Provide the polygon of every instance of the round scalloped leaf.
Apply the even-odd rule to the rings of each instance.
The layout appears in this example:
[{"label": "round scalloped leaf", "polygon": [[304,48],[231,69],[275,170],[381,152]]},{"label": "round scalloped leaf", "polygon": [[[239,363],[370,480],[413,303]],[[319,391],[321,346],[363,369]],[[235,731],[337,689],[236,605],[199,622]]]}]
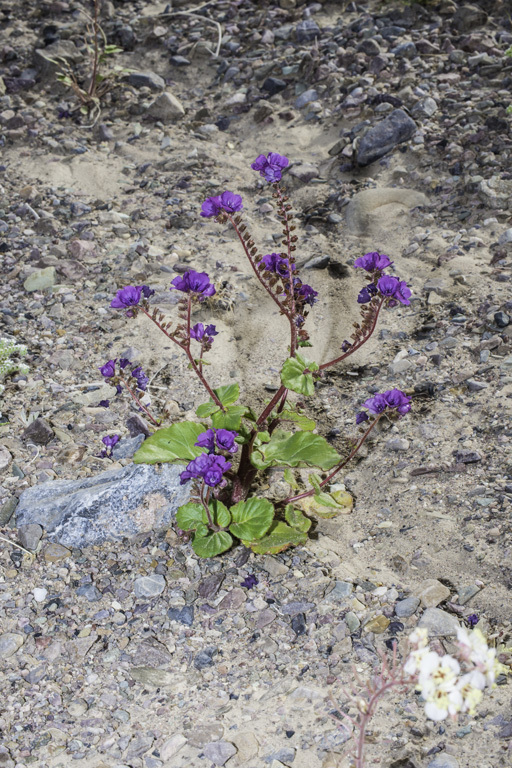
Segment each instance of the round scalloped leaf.
[{"label": "round scalloped leaf", "polygon": [[290,526],[304,533],[308,532],[312,524],[312,521],[304,515],[302,511],[294,508],[292,504],[286,505],[285,515],[285,519]]},{"label": "round scalloped leaf", "polygon": [[261,498],[253,497],[245,501],[239,502],[230,509],[233,521],[230,527],[230,532],[241,539],[247,539],[252,541],[261,539],[270,527],[274,518],[274,508],[271,502]]},{"label": "round scalloped leaf", "polygon": [[243,544],[257,554],[276,554],[293,546],[297,546],[303,544],[307,539],[307,534],[301,532],[293,528],[282,522],[275,522],[268,534],[258,541],[242,541]]},{"label": "round scalloped leaf", "polygon": [[301,431],[292,433],[277,429],[272,435],[270,442],[256,447],[251,457],[251,461],[256,468],[264,469],[270,466],[289,466],[294,467],[315,466],[325,470],[330,469],[339,462],[341,458],[337,452],[322,436],[308,432]]},{"label": "round scalloped leaf", "polygon": [[320,492],[311,497],[304,498],[297,502],[307,514],[313,514],[321,518],[326,519],[332,518],[340,514],[349,514],[352,510],[353,500],[351,496],[345,492],[339,492],[343,494],[342,504],[330,494],[325,492]]},{"label": "round scalloped leaf", "polygon": [[311,373],[304,374],[305,370],[313,371],[318,369],[318,364],[305,360],[302,356],[297,353],[295,357],[292,357],[286,360],[281,371],[281,380],[283,385],[289,389],[305,396],[310,396],[314,394],[314,380]]},{"label": "round scalloped leaf", "polygon": [[236,431],[240,431],[241,419],[246,413],[248,409],[244,406],[236,405],[225,405],[225,411],[217,410],[211,415],[212,425],[216,430],[221,428]]},{"label": "round scalloped leaf", "polygon": [[202,505],[194,502],[190,502],[178,508],[176,515],[176,523],[181,530],[186,531],[197,530],[198,526],[203,525],[203,519],[204,509]]},{"label": "round scalloped leaf", "polygon": [[239,387],[238,383],[228,385],[224,385],[218,388],[213,390],[215,394],[223,405],[226,406],[234,404],[238,400],[239,396]]},{"label": "round scalloped leaf", "polygon": [[[227,527],[231,521],[231,515],[229,510],[223,503],[218,500],[213,500],[209,503],[209,507],[212,519],[215,524],[221,527]],[[208,521],[206,512],[203,507],[202,522],[207,523]]]},{"label": "round scalloped leaf", "polygon": [[202,558],[210,558],[222,553],[229,549],[233,545],[233,540],[230,534],[224,531],[220,531],[203,536],[194,535],[192,542],[192,548],[197,555]]},{"label": "round scalloped leaf", "polygon": [[150,464],[192,460],[204,452],[204,449],[194,445],[200,434],[206,431],[204,425],[192,422],[179,422],[168,427],[160,429],[144,441],[133,457],[134,463],[145,463]]}]

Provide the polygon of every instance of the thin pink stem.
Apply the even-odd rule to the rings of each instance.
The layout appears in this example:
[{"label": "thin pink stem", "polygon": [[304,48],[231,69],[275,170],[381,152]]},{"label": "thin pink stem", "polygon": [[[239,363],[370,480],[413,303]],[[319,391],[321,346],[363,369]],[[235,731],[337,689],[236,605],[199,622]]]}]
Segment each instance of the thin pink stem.
[{"label": "thin pink stem", "polygon": [[146,414],[151,421],[155,426],[159,427],[161,423],[154,418],[149,411],[141,402],[137,395],[132,390],[124,378],[124,377],[120,376],[119,379],[124,385],[128,391],[131,396],[137,404]]},{"label": "thin pink stem", "polygon": [[[328,476],[328,477],[319,484],[322,487],[329,483],[338,472],[353,458],[376,425],[382,416],[380,413],[360,439],[347,458],[342,461]],[[316,492],[316,488],[311,489],[311,490],[295,496],[285,499],[281,504],[287,504],[314,495]]]},{"label": "thin pink stem", "polygon": [[379,314],[384,302],[384,298],[382,298],[378,307],[371,327],[368,333],[358,342],[342,355],[319,366],[319,370],[323,370],[340,362],[355,352],[365,343],[370,339],[376,327]]},{"label": "thin pink stem", "polygon": [[282,191],[276,183],[276,190],[283,214],[283,219],[285,230],[285,234],[287,245],[287,252],[288,256],[287,261],[289,277],[290,295],[292,305],[290,321],[291,329],[291,335],[290,356],[293,357],[295,353],[297,342],[297,329],[295,324],[296,310],[295,298],[293,282],[292,265],[291,238],[289,222]]}]

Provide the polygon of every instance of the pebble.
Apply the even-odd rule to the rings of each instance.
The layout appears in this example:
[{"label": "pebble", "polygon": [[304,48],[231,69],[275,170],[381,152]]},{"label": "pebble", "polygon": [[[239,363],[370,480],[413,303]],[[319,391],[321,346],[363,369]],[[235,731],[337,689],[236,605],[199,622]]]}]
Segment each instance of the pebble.
[{"label": "pebble", "polygon": [[456,635],[459,624],[457,620],[453,615],[449,614],[442,610],[434,607],[426,609],[418,622],[418,626],[427,629],[430,635],[435,636],[445,636],[447,637]]},{"label": "pebble", "polygon": [[376,161],[391,151],[398,144],[410,139],[416,131],[417,127],[413,120],[401,109],[396,109],[385,118],[367,132],[360,142],[357,151],[357,162],[359,166],[366,166]]},{"label": "pebble", "polygon": [[436,756],[433,760],[428,763],[427,768],[459,768],[459,761],[454,757],[448,754],[445,754]]},{"label": "pebble", "polygon": [[391,451],[398,452],[403,451],[407,451],[410,446],[409,440],[405,438],[392,438],[386,442],[386,448]]},{"label": "pebble", "polygon": [[12,461],[12,457],[8,449],[4,446],[0,444],[0,472],[6,470]]},{"label": "pebble", "polygon": [[187,743],[186,737],[182,734],[175,734],[175,735],[166,740],[159,749],[160,756],[165,763],[177,754]]},{"label": "pebble", "polygon": [[275,558],[271,556],[265,556],[261,564],[262,568],[272,577],[276,577],[284,575],[289,572],[289,567]]},{"label": "pebble", "polygon": [[35,552],[43,535],[43,528],[37,524],[29,524],[18,527],[18,537],[21,545],[26,549],[32,552]]},{"label": "pebble", "polygon": [[136,597],[139,598],[155,597],[159,595],[164,591],[166,584],[164,576],[157,574],[153,574],[150,576],[146,576],[140,577],[134,581],[133,588]]},{"label": "pebble", "polygon": [[471,585],[459,588],[458,593],[458,601],[460,605],[464,605],[468,602],[481,591],[481,588],[475,585]]},{"label": "pebble", "polygon": [[5,659],[10,657],[20,649],[24,642],[24,637],[19,634],[10,632],[0,635],[0,658]]},{"label": "pebble", "polygon": [[416,597],[409,597],[396,603],[395,608],[395,614],[400,618],[406,618],[412,616],[416,611],[420,604],[420,599]]},{"label": "pebble", "polygon": [[36,270],[29,275],[24,282],[24,287],[27,292],[32,292],[45,290],[54,286],[57,281],[57,275],[55,267],[51,266],[43,269]]},{"label": "pebble", "polygon": [[48,590],[45,588],[34,588],[33,591],[34,598],[36,602],[43,602],[48,594]]},{"label": "pebble", "polygon": [[235,746],[231,742],[221,741],[217,741],[211,742],[205,745],[202,750],[207,759],[211,761],[218,766],[223,766],[229,759],[235,755],[237,751]]},{"label": "pebble", "polygon": [[180,100],[173,94],[169,92],[164,92],[157,97],[148,107],[147,114],[157,120],[165,124],[172,123],[181,118],[185,115],[185,110]]},{"label": "pebble", "polygon": [[48,423],[43,418],[37,418],[28,425],[23,432],[22,437],[25,441],[34,443],[36,445],[46,446],[54,437],[54,432]]},{"label": "pebble", "polygon": [[167,613],[168,617],[172,620],[187,626],[192,626],[194,619],[194,605],[186,606],[180,609],[176,608],[170,608]]},{"label": "pebble", "polygon": [[360,627],[361,623],[359,619],[354,612],[350,611],[345,615],[345,621],[350,632],[350,633],[354,633]]},{"label": "pebble", "polygon": [[163,91],[165,88],[165,81],[161,76],[149,71],[143,72],[133,71],[128,74],[127,79],[128,83],[136,88],[146,87],[154,91]]},{"label": "pebble", "polygon": [[125,459],[132,458],[145,440],[145,435],[139,433],[138,435],[132,438],[123,438],[115,445],[112,451],[113,458],[117,461],[121,459]]},{"label": "pebble", "polygon": [[417,591],[417,595],[421,601],[421,605],[426,608],[435,608],[440,603],[448,599],[451,593],[449,589],[440,582],[434,579],[429,579],[422,583]]},{"label": "pebble", "polygon": [[199,670],[201,670],[213,664],[213,656],[216,649],[205,649],[197,654],[194,659],[194,667]]}]

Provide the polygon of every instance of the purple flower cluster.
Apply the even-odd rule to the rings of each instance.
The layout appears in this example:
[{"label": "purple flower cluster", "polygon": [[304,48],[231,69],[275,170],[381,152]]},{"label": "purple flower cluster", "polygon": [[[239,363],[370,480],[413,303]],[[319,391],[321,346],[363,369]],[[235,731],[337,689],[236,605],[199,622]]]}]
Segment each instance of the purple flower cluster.
[{"label": "purple flower cluster", "polygon": [[137,306],[140,302],[142,297],[148,299],[156,292],[145,285],[140,286],[127,286],[117,291],[116,297],[112,301],[110,305],[113,308],[128,308]]},{"label": "purple flower cluster", "polygon": [[303,304],[308,304],[312,306],[316,303],[318,294],[310,285],[302,283],[298,278],[294,278],[294,288],[295,296],[298,301]]},{"label": "purple flower cluster", "polygon": [[211,324],[205,327],[202,323],[198,323],[192,327],[190,331],[190,337],[194,339],[199,342],[203,342],[205,344],[210,344],[213,340],[214,336],[218,335],[215,325]]},{"label": "purple flower cluster", "polygon": [[116,434],[111,436],[105,436],[102,438],[102,442],[105,446],[105,449],[102,450],[99,455],[100,458],[107,458],[111,457],[113,447],[120,441],[120,436]]},{"label": "purple flower cluster", "polygon": [[361,257],[357,258],[354,262],[354,266],[365,270],[373,275],[373,281],[362,289],[359,294],[357,299],[358,303],[363,304],[370,302],[374,296],[379,294],[383,297],[388,299],[388,306],[392,307],[400,303],[406,305],[410,305],[411,292],[405,281],[401,281],[396,277],[382,274],[383,270],[389,267],[393,264],[387,255],[376,252],[370,252]]},{"label": "purple flower cluster", "polygon": [[226,190],[221,195],[209,197],[203,202],[201,212],[201,217],[217,217],[221,212],[232,213],[240,211],[243,207],[241,196]]},{"label": "purple flower cluster", "polygon": [[191,479],[197,479],[202,478],[207,486],[214,487],[222,483],[223,479],[223,474],[231,468],[231,462],[227,461],[224,456],[215,455],[207,453],[203,453],[198,457],[190,462],[180,476],[180,484],[184,484]]},{"label": "purple flower cluster", "polygon": [[237,432],[224,429],[211,429],[211,428],[200,434],[194,446],[207,448],[208,453],[214,453],[216,448],[223,451],[227,451],[234,454],[237,451],[238,447],[234,440],[238,434]]},{"label": "purple flower cluster", "polygon": [[266,179],[269,183],[274,183],[280,181],[282,177],[282,170],[289,165],[289,161],[287,157],[279,155],[278,153],[271,152],[266,156],[262,154],[257,157],[255,161],[251,164],[251,168],[259,172],[262,177]]},{"label": "purple flower cluster", "polygon": [[[131,371],[131,376],[135,378],[137,387],[140,391],[146,391],[149,380],[147,376],[140,365],[132,368]],[[116,376],[116,368],[117,358],[109,361],[99,368],[101,374],[107,379],[112,378]],[[121,358],[119,361],[119,367],[122,371],[131,364],[130,360],[126,358]],[[122,391],[122,387],[118,383],[117,388],[118,395]]]},{"label": "purple flower cluster", "polygon": [[390,306],[395,306],[398,302],[406,306],[410,305],[411,290],[407,287],[407,283],[405,281],[401,281],[396,277],[387,275],[383,275],[377,282],[377,288],[380,294],[389,299],[388,304]]},{"label": "purple flower cluster", "polygon": [[388,256],[377,252],[370,252],[361,257],[357,258],[354,262],[354,267],[364,269],[368,272],[379,272],[392,265],[392,263]]},{"label": "purple flower cluster", "polygon": [[170,290],[175,289],[185,293],[196,294],[200,301],[212,296],[216,293],[214,285],[209,282],[209,277],[207,273],[199,273],[193,270],[189,270],[184,273],[182,277],[177,277],[172,280],[172,286]]},{"label": "purple flower cluster", "polygon": [[[282,257],[282,255],[277,253],[264,255],[260,263],[265,265],[265,271],[272,272],[283,277],[289,277],[290,272],[288,259]],[[295,271],[296,267],[293,263],[291,266],[291,272]]]},{"label": "purple flower cluster", "polygon": [[[398,389],[393,389],[382,393],[378,393],[364,402],[363,407],[373,414],[380,414],[387,410],[391,410],[396,411],[401,417],[411,410],[411,400],[405,393]],[[356,415],[356,423],[359,424],[368,420],[368,413],[361,412]]]}]

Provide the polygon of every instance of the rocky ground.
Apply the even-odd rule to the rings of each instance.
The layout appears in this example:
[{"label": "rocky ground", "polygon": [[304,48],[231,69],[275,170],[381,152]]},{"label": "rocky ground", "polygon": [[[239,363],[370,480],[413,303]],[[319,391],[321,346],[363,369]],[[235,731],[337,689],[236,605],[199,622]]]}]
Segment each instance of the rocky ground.
[{"label": "rocky ground", "polygon": [[[103,2],[101,16],[107,39],[125,49],[112,60],[127,70],[105,97],[95,126],[77,112],[74,94],[55,81],[55,57],[64,56],[86,81],[84,2],[60,0],[36,3],[3,1],[1,11],[0,183],[1,335],[27,345],[30,373],[7,378],[0,429],[1,576],[0,587],[2,690],[0,765],[105,768],[180,768],[186,766],[346,768],[345,734],[332,719],[355,666],[364,677],[378,662],[378,653],[421,622],[445,649],[470,613],[500,650],[512,645],[510,613],[511,566],[512,226],[511,119],[512,61],[503,55],[512,42],[512,27],[505,3],[302,2],[298,0],[193,3]],[[266,253],[282,239],[269,190],[249,166],[260,152],[286,154],[292,160],[285,180],[294,200],[304,273],[320,295],[308,321],[318,363],[337,351],[359,311],[355,300],[362,283],[352,260],[372,249],[389,254],[413,291],[411,306],[385,313],[373,341],[322,381],[308,411],[340,451],[353,433],[357,406],[372,393],[397,386],[412,395],[415,408],[400,424],[382,430],[341,479],[356,501],[351,514],[320,522],[308,546],[273,557],[256,557],[240,548],[213,561],[200,561],[147,504],[132,521],[136,537],[122,537],[119,514],[122,478],[133,490],[131,457],[147,429],[135,410],[103,383],[97,368],[112,357],[128,356],[148,370],[152,410],[173,420],[191,418],[205,397],[181,358],[139,318],[131,322],[108,307],[117,288],[146,282],[157,291],[153,302],[172,315],[175,298],[167,290],[175,274],[190,267],[207,271],[222,290],[196,317],[220,329],[207,373],[215,385],[239,379],[243,396],[263,401],[275,388],[285,351],[281,322],[260,292],[230,230],[198,216],[203,198],[227,189],[243,194],[245,219]],[[373,726],[367,764],[400,768],[495,768],[512,764],[511,682],[503,674],[474,719],[462,717],[454,724],[427,723],[414,693],[392,697]],[[87,514],[56,523],[57,501],[44,505],[43,528],[27,524],[25,515],[54,481],[79,481],[105,513],[89,547]],[[103,434],[122,435],[114,460],[98,458]],[[167,498],[158,471],[151,476],[164,506]],[[98,491],[96,476],[111,471]]]}]

